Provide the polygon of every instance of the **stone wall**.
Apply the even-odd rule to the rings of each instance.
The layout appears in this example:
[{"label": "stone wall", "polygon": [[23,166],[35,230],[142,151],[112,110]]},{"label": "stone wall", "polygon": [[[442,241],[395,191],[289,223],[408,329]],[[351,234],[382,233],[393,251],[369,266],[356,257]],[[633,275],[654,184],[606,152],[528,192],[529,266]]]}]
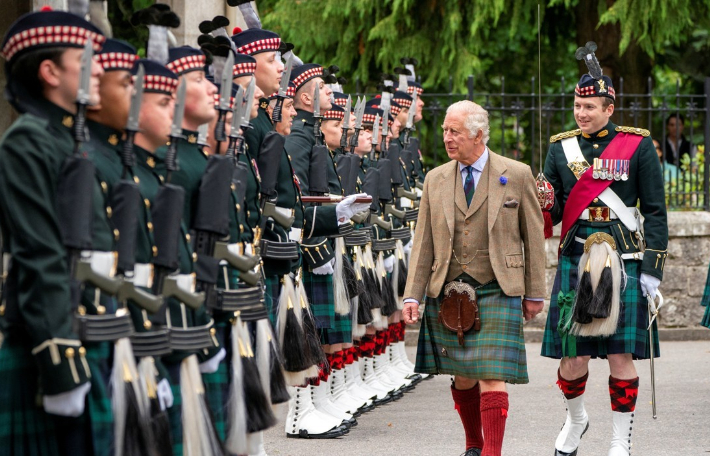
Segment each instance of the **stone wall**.
[{"label": "stone wall", "polygon": [[[702,297],[710,260],[710,212],[670,212],[668,217],[669,231],[669,253],[664,270],[664,278],[659,288],[664,298],[664,303],[658,319],[660,328],[697,328],[705,310],[699,304]],[[546,259],[547,297],[551,294],[557,263],[557,250],[559,243],[560,225],[554,229],[553,237],[546,241]],[[544,328],[547,315],[546,310],[526,325],[530,328]]]}]

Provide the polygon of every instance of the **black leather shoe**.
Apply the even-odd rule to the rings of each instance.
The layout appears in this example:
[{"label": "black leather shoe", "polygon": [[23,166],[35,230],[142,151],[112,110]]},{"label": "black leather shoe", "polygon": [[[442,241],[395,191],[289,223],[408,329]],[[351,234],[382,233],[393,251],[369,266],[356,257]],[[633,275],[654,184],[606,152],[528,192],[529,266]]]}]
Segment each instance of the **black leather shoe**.
[{"label": "black leather shoe", "polygon": [[286,434],[287,438],[294,438],[317,439],[330,439],[340,437],[349,432],[349,429],[347,429],[343,426],[339,426],[321,434],[309,434],[307,430],[304,429],[300,430],[298,434]]},{"label": "black leather shoe", "polygon": [[460,456],[481,456],[481,454],[482,450],[477,448],[470,448],[466,450],[467,451]]}]

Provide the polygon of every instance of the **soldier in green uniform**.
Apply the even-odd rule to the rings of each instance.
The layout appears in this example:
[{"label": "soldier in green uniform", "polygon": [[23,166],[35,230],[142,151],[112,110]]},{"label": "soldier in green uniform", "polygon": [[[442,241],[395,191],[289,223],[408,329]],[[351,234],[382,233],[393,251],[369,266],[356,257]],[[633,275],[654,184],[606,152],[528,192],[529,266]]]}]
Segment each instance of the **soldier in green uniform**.
[{"label": "soldier in green uniform", "polygon": [[[85,398],[90,388],[90,372],[85,350],[72,328],[73,309],[77,303],[72,302],[67,252],[60,232],[56,199],[63,164],[72,154],[74,148],[73,125],[84,44],[91,38],[95,50],[100,50],[104,37],[98,29],[79,17],[60,11],[45,11],[24,15],[11,25],[3,41],[2,48],[8,82],[6,92],[21,116],[7,131],[0,142],[0,221],[5,259],[10,262],[0,305],[0,321],[4,338],[0,353],[0,371],[4,380],[0,393],[0,413],[4,418],[0,431],[0,446],[10,455],[26,455],[93,454],[89,409],[85,410]],[[99,79],[104,72],[96,61],[91,65],[89,99],[93,105],[99,102]]]},{"label": "soldier in green uniform", "polygon": [[[335,301],[333,283],[334,248],[326,236],[339,234],[339,225],[349,224],[351,216],[365,209],[369,205],[354,204],[354,198],[350,197],[336,205],[311,207],[306,209],[306,216],[302,225],[296,227],[304,230],[301,248],[303,266],[302,281],[311,306],[316,326],[319,330],[332,328],[335,312]],[[315,64],[305,64],[293,70],[291,74],[291,81],[295,87],[295,96],[294,103],[297,113],[291,133],[286,139],[285,149],[291,159],[291,163],[300,183],[301,192],[305,195],[310,195],[310,174],[311,152],[316,144],[314,129],[314,101],[315,85],[319,85],[319,98],[321,113],[331,108],[330,93],[322,78],[324,68]],[[291,401],[286,425],[288,435],[298,435],[318,435],[324,438],[342,436],[342,431],[337,431],[338,420],[329,420],[325,417],[319,419],[313,414],[295,414],[295,402]],[[309,388],[296,388],[296,400],[310,397]],[[317,411],[313,408],[308,410]]]},{"label": "soldier in green uniform", "polygon": [[[590,358],[607,358],[610,369],[609,386],[613,416],[613,434],[609,456],[629,455],[639,379],[632,360],[650,358],[650,343],[655,344],[655,355],[659,354],[657,335],[649,343],[647,298],[654,298],[661,280],[667,252],[668,234],[662,172],[648,131],[636,128],[617,126],[609,120],[614,111],[615,92],[610,78],[603,76],[593,51],[597,48],[589,45],[577,51],[578,58],[584,58],[591,72],[581,78],[575,89],[574,114],[579,129],[552,136],[544,173],[554,189],[554,202],[541,207],[549,212],[553,223],[563,222],[558,262],[542,349],[542,356],[561,359],[557,380],[567,403],[567,419],[555,443],[555,455],[576,454],[581,437],[589,426],[589,419],[584,406],[584,394]],[[621,283],[621,261],[626,275],[625,288]]]},{"label": "soldier in green uniform", "polygon": [[[87,126],[89,130],[88,153],[96,168],[97,190],[94,196],[95,220],[105,219],[104,223],[94,223],[94,240],[92,262],[107,264],[112,268],[115,264],[114,239],[118,240],[120,233],[114,222],[112,205],[113,185],[120,179],[123,168],[119,155],[119,147],[128,116],[131,94],[133,86],[130,71],[138,57],[134,48],[126,43],[108,38],[97,57],[104,71],[100,84],[101,103],[89,108],[87,115]],[[108,342],[129,336],[133,329],[133,324],[128,324],[124,333],[103,330],[103,336],[92,335],[91,340],[86,342],[87,356],[90,366],[94,364],[102,375],[92,376],[92,389],[89,395],[89,406],[96,414],[100,411],[103,418],[99,421],[93,419],[94,449],[95,454],[112,454],[114,445],[114,429],[119,429],[115,444],[118,449],[123,447],[122,423],[117,427],[114,422],[125,421],[125,417],[113,417],[109,393],[111,368],[109,363],[113,357],[112,345]],[[78,314],[101,315],[104,323],[108,323],[111,314],[115,314],[119,309],[114,297],[103,294],[100,290],[86,285]],[[119,355],[112,364],[122,364],[124,360]],[[132,350],[127,356],[133,357]],[[98,264],[96,270],[102,267]],[[126,312],[120,308],[120,313]],[[107,427],[114,424],[113,428]]]}]

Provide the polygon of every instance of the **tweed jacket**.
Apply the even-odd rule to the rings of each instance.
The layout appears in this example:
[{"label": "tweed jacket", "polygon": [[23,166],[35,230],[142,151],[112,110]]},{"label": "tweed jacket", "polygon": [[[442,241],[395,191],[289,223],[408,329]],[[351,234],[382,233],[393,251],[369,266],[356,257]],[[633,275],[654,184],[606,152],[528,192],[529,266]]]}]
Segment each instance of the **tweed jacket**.
[{"label": "tweed jacket", "polygon": [[[488,215],[478,220],[487,220],[487,226],[469,226],[474,235],[487,229],[491,265],[496,279],[504,293],[509,296],[525,296],[531,298],[543,298],[546,293],[544,269],[545,263],[545,253],[542,215],[536,196],[536,185],[530,167],[489,151],[489,158],[483,175],[488,174],[487,194],[482,195],[487,201]],[[453,258],[456,184],[461,185],[461,179],[456,176],[460,172],[458,162],[451,161],[427,173],[420,205],[404,298],[420,300],[426,295],[433,298],[438,297],[444,285]],[[487,187],[479,182],[471,209],[466,216],[466,220],[481,207],[479,191],[485,191]]]}]

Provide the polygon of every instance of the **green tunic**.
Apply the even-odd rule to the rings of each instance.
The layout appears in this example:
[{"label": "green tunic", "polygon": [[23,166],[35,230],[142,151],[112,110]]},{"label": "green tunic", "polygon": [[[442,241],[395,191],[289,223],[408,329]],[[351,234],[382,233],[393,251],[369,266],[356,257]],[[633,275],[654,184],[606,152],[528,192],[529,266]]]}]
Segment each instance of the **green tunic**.
[{"label": "green tunic", "polygon": [[[662,279],[663,269],[667,255],[668,236],[667,217],[662,172],[651,138],[645,136],[631,158],[628,181],[615,181],[609,186],[629,208],[638,206],[644,218],[643,226],[646,243],[646,250],[640,272]],[[561,222],[565,204],[569,195],[577,180],[567,165],[567,161],[560,140],[552,141],[545,164],[545,175],[555,189],[555,205],[551,211],[553,225]],[[580,130],[574,130],[572,135],[577,137],[582,153],[589,164],[593,163],[593,158],[598,158],[617,134],[617,126],[609,122],[605,128],[593,135],[582,135]],[[621,253],[639,252],[638,241],[618,219],[608,222],[598,222],[579,221],[574,225],[611,228]],[[562,246],[563,252],[574,240],[574,226],[569,232]],[[607,207],[601,200],[594,200],[592,207]]]},{"label": "green tunic", "polygon": [[[34,363],[39,373],[39,384],[44,394],[53,395],[69,391],[88,381],[88,373],[78,361],[83,352],[72,329],[72,305],[69,288],[70,281],[66,251],[62,244],[55,204],[56,191],[63,162],[72,154],[74,146],[71,128],[73,121],[72,115],[46,100],[36,102],[40,115],[24,114],[8,129],[0,142],[0,219],[4,251],[13,256],[5,285],[4,302],[0,307],[0,324],[5,338],[1,351],[12,350],[14,346],[33,350]],[[70,367],[68,353],[75,368]]]}]

